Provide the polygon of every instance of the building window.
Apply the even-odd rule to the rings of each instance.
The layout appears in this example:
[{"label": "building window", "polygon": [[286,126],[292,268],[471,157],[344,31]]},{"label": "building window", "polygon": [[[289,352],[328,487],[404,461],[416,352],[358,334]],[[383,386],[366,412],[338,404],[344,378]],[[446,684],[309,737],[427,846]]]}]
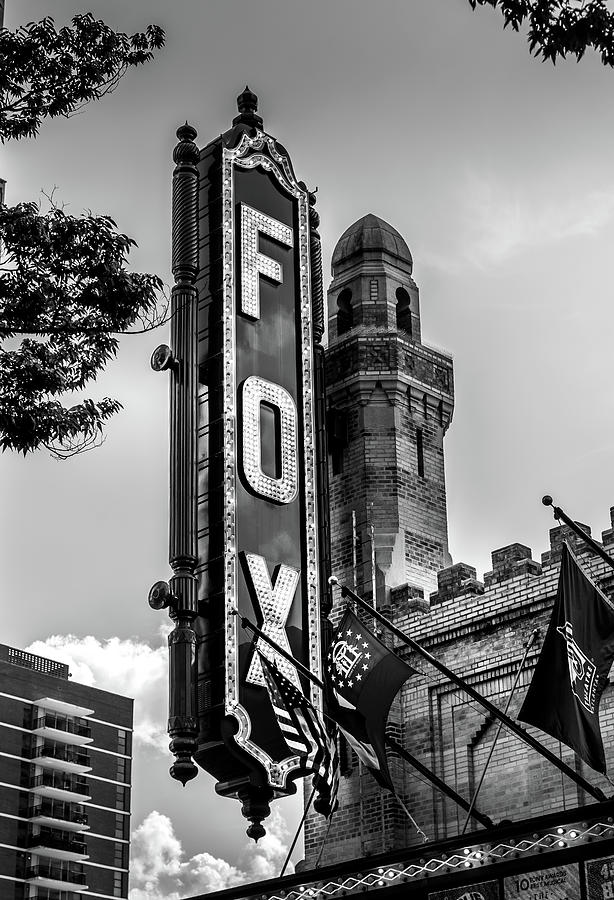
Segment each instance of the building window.
[{"label": "building window", "polygon": [[123,888],[123,875],[119,872],[114,872],[114,884],[113,895],[116,897],[124,897]]},{"label": "building window", "polygon": [[126,802],[126,793],[125,788],[118,786],[116,788],[116,809],[125,809],[127,805]]},{"label": "building window", "polygon": [[341,291],[337,299],[337,335],[339,336],[348,331],[352,328],[354,324],[353,309],[351,304],[352,296],[352,291],[347,288]]},{"label": "building window", "polygon": [[125,845],[116,843],[114,845],[114,865],[119,869],[126,868],[125,861]]},{"label": "building window", "polygon": [[416,428],[417,462],[418,475],[423,478],[425,477],[424,464],[423,432],[422,428]]},{"label": "building window", "polygon": [[332,409],[328,411],[327,421],[328,443],[329,451],[331,455],[332,474],[337,475],[342,473],[344,468],[344,452],[347,447],[349,442],[348,431],[348,420],[346,411]]},{"label": "building window", "polygon": [[400,286],[396,291],[396,322],[397,330],[404,332],[412,337],[412,319],[410,306],[411,300],[407,291]]},{"label": "building window", "polygon": [[115,838],[125,839],[125,825],[126,817],[120,814],[116,814],[115,829]]},{"label": "building window", "polygon": [[340,733],[338,738],[340,769],[340,774],[345,777],[349,777],[353,771],[354,765],[353,757],[355,756],[354,752],[343,735]]},{"label": "building window", "polygon": [[343,473],[343,448],[338,445],[334,445],[331,450],[332,474],[335,476]]}]

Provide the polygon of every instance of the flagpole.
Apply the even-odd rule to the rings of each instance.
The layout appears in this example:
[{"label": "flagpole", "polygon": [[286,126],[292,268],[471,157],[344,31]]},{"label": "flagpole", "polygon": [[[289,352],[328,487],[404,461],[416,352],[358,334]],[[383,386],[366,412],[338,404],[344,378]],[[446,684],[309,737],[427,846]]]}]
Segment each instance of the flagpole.
[{"label": "flagpole", "polygon": [[[493,704],[463,679],[434,657],[419,644],[395,626],[375,608],[371,606],[364,600],[345,585],[341,585],[342,596],[350,599],[374,617],[394,634],[404,643],[421,656],[486,709],[498,720],[504,724],[517,736],[534,749],[593,797],[601,802],[607,800],[606,795],[598,788],[592,785],[541,744],[513,720],[503,713]],[[328,583],[339,584],[338,580],[332,575]]]},{"label": "flagpole", "polygon": [[[356,511],[352,508],[352,583],[356,592],[358,588],[357,557],[357,532]],[[358,763],[359,820],[360,822],[360,846],[362,851],[363,845],[363,783],[362,779],[363,771],[363,763],[359,758]],[[364,584],[364,575],[365,571],[363,546],[361,544],[361,567],[362,569],[361,588]],[[323,844],[318,859],[318,864],[323,850]],[[345,736],[341,738],[345,741]]]},{"label": "flagpole", "polygon": [[357,578],[357,535],[356,516],[356,512],[353,508],[352,513],[352,577],[354,590],[357,590],[358,581]]},{"label": "flagpole", "polygon": [[[459,795],[449,786],[419,761],[392,738],[386,737],[386,743],[403,758],[413,766],[436,787],[466,811],[469,805],[467,801]],[[297,671],[319,687],[324,689],[324,683],[301,663],[266,635],[246,617],[241,617],[237,610],[233,608],[233,614],[239,616],[243,628],[251,630],[254,636],[263,640],[297,669]],[[471,815],[486,827],[493,827],[492,821],[481,813],[474,809]],[[327,719],[334,721],[330,716],[324,714]],[[368,610],[372,611],[371,607],[367,605]]]},{"label": "flagpole", "polygon": [[393,795],[418,833],[422,836],[424,842],[428,842],[428,837],[415,820],[400,797],[395,791]]},{"label": "flagpole", "polygon": [[372,604],[374,608],[376,605],[377,584],[376,565],[375,534],[373,504],[372,502],[370,505],[370,532],[371,554],[371,569],[372,591]]},{"label": "flagpole", "polygon": [[293,840],[283,865],[279,875],[280,878],[283,877],[296,844],[300,833],[303,827],[309,810],[313,801],[316,791],[316,787],[314,783],[308,802],[305,807]]},{"label": "flagpole", "polygon": [[614,568],[614,559],[589,535],[578,526],[576,522],[569,518],[560,507],[554,505],[553,498],[549,495],[545,495],[542,499],[543,506],[552,506],[555,519],[561,520],[600,557],[611,567]]},{"label": "flagpole", "polygon": [[459,794],[445,782],[432,772],[429,768],[425,766],[400,744],[393,738],[386,736],[386,744],[394,751],[426,778],[439,790],[469,814],[467,815],[474,818],[484,827],[489,828],[495,827],[493,821],[487,816],[480,812]]},{"label": "flagpole", "polygon": [[[497,743],[499,737],[503,726],[503,722],[499,721],[498,728],[496,732],[486,761],[477,786],[473,795],[469,809],[461,833],[464,834],[471,816]],[[507,715],[530,649],[540,630],[535,628],[529,637],[525,647],[525,651],[519,666],[511,689],[509,694],[504,712]]]}]

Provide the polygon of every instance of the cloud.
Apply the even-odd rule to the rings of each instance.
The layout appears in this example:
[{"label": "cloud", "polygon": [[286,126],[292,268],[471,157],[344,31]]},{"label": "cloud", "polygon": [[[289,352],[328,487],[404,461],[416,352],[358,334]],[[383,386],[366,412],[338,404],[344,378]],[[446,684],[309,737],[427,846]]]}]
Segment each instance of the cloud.
[{"label": "cloud", "polygon": [[180,841],[175,834],[170,818],[153,810],[132,834],[130,900],[177,900],[197,894],[221,890],[240,884],[269,879],[278,875],[287,852],[287,829],[279,811],[275,809],[266,824],[268,834],[256,844],[251,844],[239,858],[236,866],[206,852],[200,853],[186,859]]},{"label": "cloud", "polygon": [[467,250],[475,265],[499,263],[525,249],[553,244],[569,238],[592,235],[611,222],[614,214],[614,188],[607,191],[592,191],[585,195],[575,196],[569,191],[561,193],[560,197],[529,195],[527,191],[513,191],[504,183],[473,176],[467,185],[468,197],[466,216],[469,236],[472,240]]},{"label": "cloud", "polygon": [[143,642],[115,637],[101,640],[93,636],[79,637],[72,635],[53,635],[43,641],[36,641],[26,648],[29,652],[68,663],[73,679],[77,682],[134,698],[134,734],[136,749],[139,744],[164,753],[168,753],[168,737],[166,733],[166,702],[161,703],[160,697],[166,697],[168,672],[166,641],[154,648]]},{"label": "cloud", "polygon": [[450,231],[454,236],[448,248],[438,247],[421,255],[428,263],[448,271],[459,271],[469,268],[487,269],[501,264],[525,251],[548,247],[571,238],[595,235],[614,221],[614,185],[601,190],[575,190],[568,180],[542,188],[524,184],[516,188],[508,181],[482,173],[471,172],[460,186],[455,212],[451,211],[451,217],[458,219]]}]

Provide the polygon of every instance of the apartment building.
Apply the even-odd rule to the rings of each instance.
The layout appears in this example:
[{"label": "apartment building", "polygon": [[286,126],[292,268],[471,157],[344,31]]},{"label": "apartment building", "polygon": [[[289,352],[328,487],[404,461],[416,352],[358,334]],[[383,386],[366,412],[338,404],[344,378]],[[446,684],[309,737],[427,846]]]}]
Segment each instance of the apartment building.
[{"label": "apartment building", "polygon": [[0,896],[5,900],[78,900],[82,898],[126,898],[128,894],[132,729],[133,700],[71,681],[67,665],[0,644]]}]

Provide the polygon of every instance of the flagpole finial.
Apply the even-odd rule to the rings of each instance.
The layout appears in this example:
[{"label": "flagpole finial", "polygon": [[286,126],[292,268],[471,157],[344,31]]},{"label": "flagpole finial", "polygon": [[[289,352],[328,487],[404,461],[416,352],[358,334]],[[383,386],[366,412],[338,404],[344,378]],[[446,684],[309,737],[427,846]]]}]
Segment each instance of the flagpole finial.
[{"label": "flagpole finial", "polygon": [[545,506],[552,506],[553,504],[553,498],[549,495],[544,495],[542,498],[542,504]]},{"label": "flagpole finial", "polygon": [[339,581],[337,577],[333,575],[331,575],[328,579],[328,584],[331,586],[338,585]]}]

